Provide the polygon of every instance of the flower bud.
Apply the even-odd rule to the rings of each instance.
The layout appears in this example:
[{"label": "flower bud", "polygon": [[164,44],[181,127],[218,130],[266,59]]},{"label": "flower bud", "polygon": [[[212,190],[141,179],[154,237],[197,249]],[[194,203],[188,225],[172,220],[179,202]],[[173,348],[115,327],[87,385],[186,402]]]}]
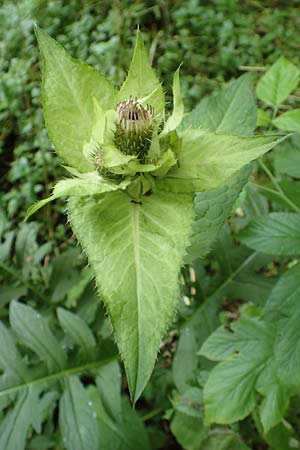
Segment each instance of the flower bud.
[{"label": "flower bud", "polygon": [[117,114],[117,118],[115,134],[115,145],[124,153],[137,155],[141,160],[145,156],[149,149],[151,144],[151,139],[154,126],[154,108],[150,105],[143,106],[137,99],[130,98],[129,100],[118,103],[116,110]]}]

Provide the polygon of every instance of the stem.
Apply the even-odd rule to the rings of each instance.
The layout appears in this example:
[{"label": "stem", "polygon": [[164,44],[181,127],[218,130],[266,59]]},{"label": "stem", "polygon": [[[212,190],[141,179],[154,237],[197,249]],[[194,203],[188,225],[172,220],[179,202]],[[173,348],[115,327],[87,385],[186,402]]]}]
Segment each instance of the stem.
[{"label": "stem", "polygon": [[251,261],[257,256],[258,252],[253,252],[249,257],[245,259],[241,265],[234,271],[233,271],[223,283],[221,283],[217,289],[200,304],[198,308],[196,308],[190,316],[179,326],[179,330],[181,330],[186,327],[193,317],[206,307],[229,283],[233,281],[233,280]]},{"label": "stem", "polygon": [[61,378],[86,372],[97,368],[110,363],[119,357],[115,355],[112,357],[87,363],[83,365],[71,368],[52,374],[44,376],[40,378],[22,383],[22,384],[7,388],[0,391],[0,397],[6,395],[12,394],[17,392],[20,390],[42,383],[47,383],[55,381]]},{"label": "stem", "polygon": [[163,410],[162,408],[158,408],[151,411],[143,416],[142,415],[142,419],[144,422],[149,420],[161,413]]},{"label": "stem", "polygon": [[287,197],[283,191],[275,178],[271,172],[261,159],[258,160],[261,167],[265,172],[268,176],[277,190],[278,192],[278,194],[294,211],[299,213],[300,211],[300,209]]},{"label": "stem", "polygon": [[39,299],[45,303],[50,304],[50,302],[48,298],[42,294],[25,279],[17,272],[12,269],[4,263],[0,261],[0,268],[21,282],[25,287],[36,295]]}]

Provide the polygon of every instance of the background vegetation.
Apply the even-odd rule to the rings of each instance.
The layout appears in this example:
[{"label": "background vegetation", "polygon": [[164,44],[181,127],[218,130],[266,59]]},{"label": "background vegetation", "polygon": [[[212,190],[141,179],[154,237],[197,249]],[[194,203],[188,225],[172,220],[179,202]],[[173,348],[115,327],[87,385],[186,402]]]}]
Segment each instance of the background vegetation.
[{"label": "background vegetation", "polygon": [[[49,205],[35,216],[33,221],[23,222],[27,209],[34,201],[48,195],[55,179],[62,173],[59,159],[54,153],[44,127],[41,106],[41,80],[36,43],[32,28],[35,21],[58,40],[72,56],[93,65],[118,85],[123,79],[130,59],[136,28],[140,25],[154,65],[169,95],[171,90],[172,74],[182,62],[181,77],[186,110],[191,111],[206,95],[217,91],[232,79],[250,70],[256,83],[268,65],[283,55],[299,67],[300,37],[300,9],[298,1],[242,1],[233,0],[207,1],[193,0],[127,1],[1,0],[0,5],[0,121],[0,184],[0,316],[4,324],[8,324],[9,306],[12,300],[18,300],[38,310],[45,320],[43,331],[44,340],[49,339],[50,328],[71,356],[72,367],[85,366],[84,342],[97,342],[97,360],[111,359],[110,365],[82,378],[79,385],[70,368],[58,372],[53,382],[68,374],[69,392],[75,392],[78,404],[74,406],[74,422],[77,407],[88,400],[82,386],[89,386],[88,394],[95,398],[96,386],[109,394],[110,398],[100,397],[96,406],[100,425],[100,434],[106,443],[105,449],[214,449],[279,449],[299,448],[300,429],[298,399],[292,399],[286,416],[288,425],[284,431],[273,432],[271,437],[263,435],[260,425],[254,416],[230,427],[213,428],[204,443],[202,401],[197,390],[183,396],[188,386],[202,386],[211,363],[200,361],[196,354],[201,344],[220,324],[235,321],[245,308],[254,312],[263,306],[277,280],[286,268],[297,264],[297,258],[258,252],[255,256],[235,239],[236,234],[252,219],[272,211],[295,211],[282,195],[275,194],[267,172],[273,173],[284,194],[296,208],[300,208],[300,141],[294,136],[286,146],[274,151],[265,160],[266,170],[257,167],[254,177],[242,195],[213,249],[206,258],[184,268],[182,275],[182,293],[178,318],[162,345],[157,367],[142,399],[133,413],[129,407],[126,384],[115,361],[115,349],[108,320],[96,295],[93,281],[85,260],[66,223],[62,200]],[[11,427],[24,437],[13,447],[0,447],[4,449],[22,449],[27,435],[27,450],[72,449],[72,433],[66,423],[60,425],[63,432],[58,431],[58,410],[59,388],[55,387],[45,393],[42,389],[21,399],[28,409],[23,409],[22,416],[9,408],[11,400],[6,396],[0,397],[0,442]],[[33,347],[26,333],[26,324],[31,323],[33,328],[40,326],[32,310],[24,310],[14,303],[10,313],[10,321],[16,333],[19,318],[24,318],[23,328],[17,332],[22,343],[18,351],[4,330],[0,336],[12,359],[17,358],[15,351],[21,353],[38,378],[42,372],[43,350]],[[58,306],[79,315],[85,338],[78,344],[72,330],[74,316],[67,316]],[[280,113],[300,106],[300,92],[296,89],[279,109]],[[27,423],[25,419],[35,401],[34,394],[43,400],[38,418]],[[261,114],[260,127],[270,128],[269,118],[272,113],[261,103],[262,108],[267,110],[267,116]],[[5,365],[0,354],[0,373],[5,383]],[[62,411],[67,408],[69,399],[65,395],[61,400]],[[123,412],[118,383],[122,386]],[[45,364],[51,372],[51,358]],[[91,418],[88,411],[84,419],[88,422]],[[15,386],[22,384],[16,375]]]}]

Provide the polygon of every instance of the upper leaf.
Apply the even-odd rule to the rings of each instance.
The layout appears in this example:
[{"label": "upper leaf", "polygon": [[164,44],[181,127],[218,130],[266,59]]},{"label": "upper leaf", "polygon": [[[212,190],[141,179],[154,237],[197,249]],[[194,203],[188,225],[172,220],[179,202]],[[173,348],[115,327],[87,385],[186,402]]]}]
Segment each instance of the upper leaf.
[{"label": "upper leaf", "polygon": [[209,133],[202,130],[190,129],[186,129],[179,134],[182,139],[182,148],[178,158],[178,167],[171,170],[161,184],[162,188],[179,192],[200,191],[204,191],[218,187],[243,166],[267,152],[284,139],[286,137],[272,136],[242,137]]},{"label": "upper leaf", "polygon": [[132,398],[136,401],[143,390],[152,372],[159,344],[163,334],[173,317],[177,302],[178,286],[177,288],[178,274],[188,240],[193,214],[193,195],[175,195],[159,192],[143,198],[139,201],[133,201],[126,193],[117,192],[87,199],[71,198],[69,202],[69,218],[73,229],[86,252],[95,275],[98,287],[111,319],[116,336],[119,349],[124,362]]},{"label": "upper leaf", "polygon": [[183,119],[181,129],[185,129],[189,127],[194,128],[200,128],[222,133],[245,135],[251,135],[256,127],[257,114],[255,100],[253,95],[251,78],[247,75],[244,75],[238,79],[231,82],[226,88],[219,92],[203,99],[195,109]]},{"label": "upper leaf", "polygon": [[299,82],[299,71],[296,66],[283,56],[277,60],[263,76],[258,83],[256,92],[259,98],[266,103],[275,106],[280,105],[297,86]]},{"label": "upper leaf", "polygon": [[89,140],[93,124],[93,96],[104,109],[115,107],[115,91],[111,84],[95,69],[72,58],[66,53],[64,49],[43,30],[35,28],[41,54],[43,79],[43,108],[46,126],[51,140],[55,146],[58,154],[63,158],[64,162],[76,168],[82,172],[92,170],[92,165],[87,161],[82,152],[84,142]]},{"label": "upper leaf", "polygon": [[141,37],[139,30],[137,33],[135,48],[133,56],[127,76],[118,93],[117,98],[117,102],[128,100],[130,97],[139,99],[141,101],[151,105],[154,107],[154,112],[156,117],[163,118],[165,105],[164,95],[162,87],[149,62],[149,58]]}]

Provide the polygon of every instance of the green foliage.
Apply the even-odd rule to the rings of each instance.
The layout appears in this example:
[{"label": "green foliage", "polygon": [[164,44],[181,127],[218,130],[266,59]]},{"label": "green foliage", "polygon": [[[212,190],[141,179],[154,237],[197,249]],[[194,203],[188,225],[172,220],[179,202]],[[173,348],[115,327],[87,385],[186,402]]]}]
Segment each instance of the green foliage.
[{"label": "green foliage", "polygon": [[[292,0],[284,4],[227,1],[215,2],[146,2],[121,0],[117,2],[9,0],[0,4],[1,73],[0,94],[1,148],[0,243],[0,449],[41,450],[84,448],[112,450],[158,449],[288,450],[299,447],[299,285],[298,216],[300,212],[298,111],[299,107],[298,66],[299,6]],[[144,177],[129,188],[136,201],[142,192],[157,190],[136,204],[141,230],[156,231],[150,258],[140,246],[144,267],[166,281],[164,291],[172,292],[168,268],[187,261],[180,274],[180,291],[167,301],[151,302],[147,291],[141,290],[151,318],[144,320],[141,335],[157,334],[156,324],[167,319],[159,311],[178,301],[176,309],[168,318],[169,332],[156,342],[160,349],[153,373],[134,409],[130,403],[126,373],[119,364],[111,323],[96,292],[93,273],[67,225],[61,200],[48,205],[48,201],[73,194],[70,203],[86,204],[91,193],[95,199],[124,197],[138,170]],[[102,114],[109,105],[103,107],[98,91],[89,96],[93,84],[79,85],[77,75],[91,65],[119,87],[126,76],[135,32],[139,24],[151,61],[164,84],[166,111],[151,152],[165,151],[160,162],[146,166],[106,144],[105,168],[115,176],[109,180],[93,166],[94,141],[104,134]],[[201,128],[205,136],[237,135],[254,138],[256,123],[260,133],[278,135],[282,130],[295,132],[274,150],[222,181],[224,174],[211,172],[218,186],[195,195],[193,224],[187,254],[177,254],[183,238],[181,209],[190,207],[182,201],[191,195],[162,191],[166,177],[175,168],[182,146],[174,131],[179,124],[178,134]],[[52,139],[58,133],[56,148],[69,165],[74,147],[60,147],[60,138],[69,139],[63,119],[58,122],[54,108],[64,109],[64,118],[78,123],[73,134],[84,142],[84,158],[80,143],[78,171],[66,166],[68,178],[52,184],[64,176],[61,161],[53,152],[43,124],[37,50],[33,32],[34,21],[53,36],[70,54],[86,63],[76,61],[44,34],[44,43],[54,49],[55,63],[49,66],[55,82],[63,75],[56,62],[63,61],[73,72],[77,92],[89,119],[82,124],[78,108],[68,109],[66,98],[72,102],[72,92],[60,83],[54,91],[63,93],[64,100],[48,106],[54,120]],[[114,237],[115,257],[106,246],[104,256],[92,265],[104,268],[96,277],[113,291],[113,277],[108,278],[104,262],[115,260],[121,274],[127,267],[132,278],[136,274],[125,252],[133,253],[130,225],[123,230],[121,221],[110,227],[98,211],[96,228],[112,236],[117,227],[124,238]],[[152,206],[158,220],[170,230],[169,245],[180,263],[165,253],[163,232],[144,218]],[[141,92],[146,84],[145,70],[153,74],[140,40],[139,51],[143,56]],[[158,95],[162,104],[162,85],[153,78],[155,86],[142,100]],[[91,253],[102,247],[104,240],[94,240],[83,234]],[[46,205],[30,222],[22,223],[28,208],[37,200],[30,213]],[[258,114],[252,84],[256,86],[261,73],[265,73],[255,92],[260,96]],[[130,315],[129,339],[133,340],[134,314]],[[199,348],[206,349],[217,361],[199,355]],[[180,71],[180,86],[185,106],[184,118],[178,72],[171,78],[183,61]],[[150,355],[149,342],[140,352],[142,358]],[[170,216],[169,199],[180,208]],[[158,209],[151,199],[163,195]],[[121,216],[124,210],[118,204],[115,216]],[[254,71],[236,79],[240,71]],[[87,68],[99,81],[99,72]],[[124,240],[124,255],[118,251]],[[217,419],[226,423],[207,423]]]}]

